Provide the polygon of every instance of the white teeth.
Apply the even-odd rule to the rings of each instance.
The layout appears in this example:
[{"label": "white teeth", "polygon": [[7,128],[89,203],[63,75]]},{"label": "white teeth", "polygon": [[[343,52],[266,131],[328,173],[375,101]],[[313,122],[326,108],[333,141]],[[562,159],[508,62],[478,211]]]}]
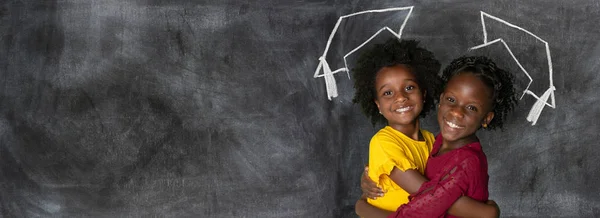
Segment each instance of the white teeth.
[{"label": "white teeth", "polygon": [[398,109],[395,111],[401,113],[403,112],[407,112],[406,111],[410,110],[410,107],[403,107]]},{"label": "white teeth", "polygon": [[451,127],[452,128],[461,128],[461,127],[453,123],[446,121],[447,125]]}]

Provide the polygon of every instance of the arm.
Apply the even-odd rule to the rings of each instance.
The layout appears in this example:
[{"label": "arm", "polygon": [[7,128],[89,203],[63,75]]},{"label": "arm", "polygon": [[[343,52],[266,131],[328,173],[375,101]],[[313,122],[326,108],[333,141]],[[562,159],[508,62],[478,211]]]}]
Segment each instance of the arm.
[{"label": "arm", "polygon": [[361,189],[363,197],[370,198],[375,200],[378,197],[382,197],[385,195],[384,194],[383,190],[379,187],[377,185],[368,175],[368,166],[366,166],[361,176]]},{"label": "arm", "polygon": [[395,166],[390,174],[390,178],[399,186],[410,194],[414,194],[418,191],[422,184],[428,181],[426,177],[422,175],[419,171],[410,169],[405,171],[399,170]]},{"label": "arm", "polygon": [[369,204],[366,200],[366,196],[363,195],[363,197],[357,201],[355,205],[356,214],[363,218],[386,218],[388,215],[394,213],[391,211],[386,211],[373,206]]},{"label": "arm", "polygon": [[[373,199],[383,196],[384,192],[377,185],[382,185],[386,187],[395,183],[396,188],[401,188],[410,193],[414,193],[418,190],[422,183],[427,179],[415,169],[425,166],[416,165],[411,155],[407,155],[406,150],[408,145],[401,143],[385,134],[376,134],[370,142],[369,157],[369,169],[365,169],[361,178],[361,189],[363,192],[363,198],[357,201],[355,209],[357,214],[363,217],[386,217],[392,211],[384,211],[371,205],[366,201],[368,197]],[[385,174],[387,178],[381,176]],[[383,182],[379,180],[383,178]]]},{"label": "arm", "polygon": [[[394,212],[382,210],[371,205],[366,201],[366,197],[363,197],[356,202],[355,207],[357,215],[364,218],[385,218],[394,213]],[[476,213],[476,212],[469,213],[468,211],[464,211],[461,213],[454,213],[451,211],[449,211],[450,214],[456,216],[468,218],[471,217],[499,217],[499,210],[495,209],[489,211]],[[462,205],[464,210],[469,209],[470,205],[483,204],[468,197],[462,196],[453,206],[454,208],[456,204],[461,204],[460,201],[462,201],[467,205]],[[471,207],[470,209],[475,210],[486,210],[489,208],[479,207]],[[494,201],[489,201],[488,205],[491,207],[496,208]]]},{"label": "arm", "polygon": [[367,198],[375,199],[378,197],[384,196],[384,193],[382,189],[378,187],[376,183],[368,176],[368,166],[366,166],[361,177],[361,189],[363,193],[360,199],[356,202],[355,206],[355,210],[358,215],[363,218],[386,218],[389,214],[394,213],[391,211],[386,211],[378,208],[371,205],[367,202]]},{"label": "arm", "polygon": [[[384,218],[393,213],[394,212],[380,209],[369,204],[366,199],[369,198],[375,199],[384,195],[384,192],[379,188],[375,182],[368,177],[368,167],[366,167],[361,178],[361,189],[363,193],[360,199],[355,203],[355,211],[360,217],[367,218]],[[390,178],[401,187],[411,194],[417,192],[422,183],[426,181],[425,177],[415,170],[407,170],[405,173],[395,167],[390,174]]]},{"label": "arm", "polygon": [[[409,193],[412,194],[416,193],[422,184],[428,180],[416,170],[408,170],[404,172],[394,167],[390,174],[390,178],[397,184]],[[366,167],[361,177],[361,189],[364,195],[369,198],[373,199],[384,196],[384,193],[382,189],[378,187],[376,183],[368,176],[368,167]]]},{"label": "arm", "polygon": [[393,217],[438,217],[446,213],[453,203],[459,199],[467,189],[469,185],[469,176],[476,176],[479,169],[479,159],[472,157],[467,157],[458,164],[453,167],[440,178],[435,178],[423,184],[419,192],[411,197],[411,201],[407,204],[403,205],[394,213]]},{"label": "arm", "polygon": [[[493,200],[488,204],[475,200],[466,196],[462,196],[453,204],[448,211],[449,214],[459,217],[499,217],[499,209]],[[411,194],[414,194],[420,187],[422,183],[426,182],[426,178],[419,173],[413,170],[410,170],[403,172],[394,168],[390,177],[405,190]],[[383,191],[368,176],[368,167],[366,167],[361,178],[361,188],[365,197],[375,199],[384,195]],[[357,214],[363,217],[386,217],[382,214],[388,215],[392,212],[381,210],[368,204],[365,199],[362,203],[359,199],[356,205]]]},{"label": "arm", "polygon": [[376,178],[383,174],[387,175],[391,181],[410,194],[414,194],[427,179],[417,170],[424,166],[416,164],[421,162],[420,158],[417,163],[413,157],[420,157],[421,155],[411,153],[414,152],[418,152],[410,148],[414,146],[408,142],[399,141],[390,135],[382,134],[374,136],[370,143],[369,156],[369,163],[372,171],[369,175],[374,181],[379,182]]},{"label": "arm", "polygon": [[467,218],[472,217],[491,217],[495,218],[499,217],[500,210],[497,206],[494,201],[488,201],[488,203],[484,203],[473,199],[466,196],[462,196],[453,204],[448,211],[448,213],[454,216]]}]

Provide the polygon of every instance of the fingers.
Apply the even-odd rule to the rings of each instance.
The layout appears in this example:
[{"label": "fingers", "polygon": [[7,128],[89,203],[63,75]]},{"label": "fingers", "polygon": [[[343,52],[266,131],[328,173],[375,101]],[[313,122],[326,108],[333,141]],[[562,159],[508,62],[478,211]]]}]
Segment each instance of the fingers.
[{"label": "fingers", "polygon": [[368,167],[365,167],[365,171],[364,169],[363,174],[361,177],[361,189],[364,195],[369,198],[374,199],[384,196],[384,191],[379,187],[377,185],[368,175]]}]

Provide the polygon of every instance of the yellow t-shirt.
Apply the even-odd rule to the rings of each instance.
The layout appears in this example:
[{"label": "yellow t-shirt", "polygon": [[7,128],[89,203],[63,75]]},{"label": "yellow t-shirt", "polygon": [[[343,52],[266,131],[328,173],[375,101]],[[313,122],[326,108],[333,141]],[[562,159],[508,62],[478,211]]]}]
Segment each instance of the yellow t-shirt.
[{"label": "yellow t-shirt", "polygon": [[397,185],[389,176],[394,167],[400,170],[405,171],[411,169],[417,170],[422,174],[424,174],[426,163],[432,148],[435,137],[431,132],[421,129],[421,133],[424,137],[424,141],[417,141],[396,130],[389,126],[378,131],[372,138],[370,142],[369,155],[369,177],[379,185],[386,192],[384,197],[380,197],[375,200],[367,199],[370,204],[381,209],[391,211],[395,211],[401,205],[409,202],[408,198],[410,194]]}]

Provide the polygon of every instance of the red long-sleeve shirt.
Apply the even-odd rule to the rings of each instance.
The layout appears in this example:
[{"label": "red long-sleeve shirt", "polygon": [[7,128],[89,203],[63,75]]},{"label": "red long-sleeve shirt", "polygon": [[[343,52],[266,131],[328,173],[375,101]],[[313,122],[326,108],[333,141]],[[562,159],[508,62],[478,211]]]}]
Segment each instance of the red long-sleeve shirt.
[{"label": "red long-sleeve shirt", "polygon": [[440,149],[443,140],[440,133],[436,138],[433,148],[427,163],[425,175],[430,181],[423,183],[418,192],[410,196],[410,202],[399,207],[395,213],[391,214],[388,218],[410,217],[454,217],[446,213],[453,203],[459,198],[464,195],[476,200],[483,201],[487,201],[489,196],[488,187],[487,158],[483,152],[479,142],[474,142],[440,155],[436,155]]}]

